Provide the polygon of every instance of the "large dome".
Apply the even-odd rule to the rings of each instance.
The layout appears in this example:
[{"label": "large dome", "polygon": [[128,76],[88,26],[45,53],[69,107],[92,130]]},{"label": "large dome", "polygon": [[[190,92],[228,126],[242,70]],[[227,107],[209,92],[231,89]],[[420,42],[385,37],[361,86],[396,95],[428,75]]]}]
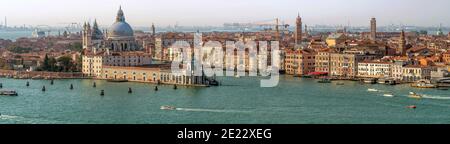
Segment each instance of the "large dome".
[{"label": "large dome", "polygon": [[132,28],[131,27],[125,20],[124,14],[121,8],[120,7],[115,22],[109,29],[108,34],[108,38],[113,39],[130,39],[134,38],[134,33]]},{"label": "large dome", "polygon": [[129,24],[125,22],[115,22],[109,29],[108,37],[113,38],[118,38],[125,37],[123,38],[130,37],[134,37],[134,33],[133,30]]}]

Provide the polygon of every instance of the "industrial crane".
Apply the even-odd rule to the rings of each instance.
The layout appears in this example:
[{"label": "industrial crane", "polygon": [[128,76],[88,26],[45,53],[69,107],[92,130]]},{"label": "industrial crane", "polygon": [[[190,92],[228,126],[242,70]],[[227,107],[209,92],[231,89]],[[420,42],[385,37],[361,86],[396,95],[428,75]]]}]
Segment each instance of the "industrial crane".
[{"label": "industrial crane", "polygon": [[248,23],[238,23],[238,24],[243,32],[244,34],[246,29],[252,28],[256,26],[265,31],[273,31],[273,28],[275,28],[276,39],[279,40],[280,40],[280,28],[281,26],[281,31],[285,32],[286,30],[287,32],[290,25],[288,24],[280,24],[278,18],[274,18],[276,19],[272,19],[260,21]]}]

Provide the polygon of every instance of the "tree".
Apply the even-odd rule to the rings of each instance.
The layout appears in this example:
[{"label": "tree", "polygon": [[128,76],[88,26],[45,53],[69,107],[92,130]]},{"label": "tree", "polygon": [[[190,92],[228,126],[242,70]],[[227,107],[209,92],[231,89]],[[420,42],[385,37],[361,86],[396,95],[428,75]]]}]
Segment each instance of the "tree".
[{"label": "tree", "polygon": [[47,54],[46,53],[43,63],[44,64],[40,67],[43,67],[41,69],[45,71],[49,70],[50,69],[49,58]]},{"label": "tree", "polygon": [[74,64],[71,57],[65,56],[58,58],[57,61],[60,65],[60,71],[67,72],[72,71]]},{"label": "tree", "polygon": [[53,57],[52,57],[50,58],[49,59],[49,69],[46,70],[49,71],[58,71],[58,68],[56,64],[57,64],[57,60]]}]

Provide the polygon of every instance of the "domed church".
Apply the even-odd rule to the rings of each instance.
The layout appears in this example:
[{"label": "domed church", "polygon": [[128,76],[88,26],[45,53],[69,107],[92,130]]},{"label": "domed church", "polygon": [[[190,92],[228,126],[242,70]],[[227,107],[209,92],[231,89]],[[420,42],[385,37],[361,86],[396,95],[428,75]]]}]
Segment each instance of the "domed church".
[{"label": "domed church", "polygon": [[92,28],[89,23],[84,25],[82,34],[83,48],[83,67],[82,72],[87,76],[99,76],[101,72],[103,66],[120,66],[129,67],[151,65],[151,54],[144,51],[141,45],[137,43],[134,36],[134,32],[131,26],[126,22],[123,10],[120,7],[115,20],[115,21],[106,32],[102,33],[98,26],[97,22],[95,20]]},{"label": "domed church", "polygon": [[172,74],[170,68],[170,64],[152,64],[152,55],[143,49],[143,44],[140,44],[135,40],[133,28],[126,22],[123,10],[119,8],[115,21],[105,33],[100,30],[96,21],[95,20],[92,28],[89,23],[84,24],[82,35],[83,50],[82,57],[82,72],[85,76],[100,79],[124,81],[146,82],[182,85],[202,85],[200,86],[210,85],[211,79],[207,78],[204,76],[194,76],[192,72],[187,72],[191,74],[182,76]]}]

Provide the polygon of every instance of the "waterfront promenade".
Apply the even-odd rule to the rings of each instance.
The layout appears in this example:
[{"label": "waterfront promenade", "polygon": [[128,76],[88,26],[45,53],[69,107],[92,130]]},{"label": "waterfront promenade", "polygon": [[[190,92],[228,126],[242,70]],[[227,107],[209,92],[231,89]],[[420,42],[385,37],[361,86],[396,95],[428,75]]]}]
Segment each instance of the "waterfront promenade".
[{"label": "waterfront promenade", "polygon": [[7,77],[21,79],[82,79],[91,78],[89,77],[84,77],[82,73],[76,72],[55,72],[35,71],[31,71],[29,72],[25,71],[5,70],[1,70],[0,68],[0,77]]}]

